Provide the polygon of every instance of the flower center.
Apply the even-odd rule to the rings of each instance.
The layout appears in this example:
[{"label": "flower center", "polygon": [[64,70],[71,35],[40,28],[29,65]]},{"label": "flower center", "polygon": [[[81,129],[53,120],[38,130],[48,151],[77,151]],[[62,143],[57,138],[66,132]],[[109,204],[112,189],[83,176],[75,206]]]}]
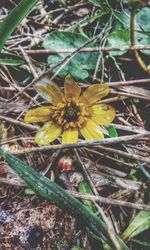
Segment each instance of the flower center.
[{"label": "flower center", "polygon": [[79,129],[87,120],[87,119],[90,115],[90,113],[84,105],[85,104],[80,103],[64,102],[65,103],[60,103],[56,106],[55,107],[53,106],[52,108],[54,112],[53,113],[52,117],[54,121],[55,122],[59,125],[65,129],[78,127]]},{"label": "flower center", "polygon": [[80,110],[79,107],[78,107],[73,104],[69,107],[66,107],[64,110],[64,120],[65,118],[67,122],[76,121],[77,121],[77,120],[79,113]]}]

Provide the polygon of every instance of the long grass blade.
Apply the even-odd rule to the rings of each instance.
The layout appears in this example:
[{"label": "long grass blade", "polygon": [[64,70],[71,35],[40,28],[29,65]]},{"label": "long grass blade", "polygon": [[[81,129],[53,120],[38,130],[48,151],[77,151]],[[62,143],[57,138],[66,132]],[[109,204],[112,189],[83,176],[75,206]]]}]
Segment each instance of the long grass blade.
[{"label": "long grass blade", "polygon": [[20,23],[23,19],[28,13],[35,5],[39,0],[23,0],[8,14],[0,24],[0,50],[2,49],[6,42],[9,37],[15,29]]},{"label": "long grass blade", "polygon": [[[58,206],[71,214],[77,218],[84,227],[88,227],[93,233],[100,237],[112,247],[112,249],[116,249],[114,245],[109,236],[108,230],[106,224],[98,217],[87,208],[79,201],[75,198],[69,194],[62,188],[55,183],[51,181],[46,177],[37,172],[27,165],[22,161],[4,149],[0,148],[0,155],[4,157],[6,161],[11,167],[29,186],[40,196],[44,198],[50,202]],[[128,250],[127,246],[122,240],[119,236],[115,235],[115,239],[116,238],[120,246],[120,250]]]}]

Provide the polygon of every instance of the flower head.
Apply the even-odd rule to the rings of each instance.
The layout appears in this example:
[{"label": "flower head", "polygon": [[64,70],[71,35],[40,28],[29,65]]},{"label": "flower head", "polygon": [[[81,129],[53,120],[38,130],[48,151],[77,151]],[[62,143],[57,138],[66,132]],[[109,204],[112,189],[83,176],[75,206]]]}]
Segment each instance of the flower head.
[{"label": "flower head", "polygon": [[96,104],[97,100],[98,101],[109,93],[109,89],[108,85],[104,84],[94,84],[89,87],[81,94],[81,89],[70,76],[65,77],[64,89],[64,93],[60,90],[58,86],[46,77],[39,80],[35,86],[37,90],[43,98],[47,100],[51,105],[47,106],[42,106],[28,111],[24,119],[25,123],[45,122],[44,126],[38,131],[35,137],[35,142],[40,145],[47,145],[53,141],[62,134],[62,143],[76,143],[78,140],[79,132],[86,140],[90,140],[103,139],[104,136],[101,130],[100,125],[106,125],[111,123],[115,117],[115,110],[111,106],[104,104]]}]

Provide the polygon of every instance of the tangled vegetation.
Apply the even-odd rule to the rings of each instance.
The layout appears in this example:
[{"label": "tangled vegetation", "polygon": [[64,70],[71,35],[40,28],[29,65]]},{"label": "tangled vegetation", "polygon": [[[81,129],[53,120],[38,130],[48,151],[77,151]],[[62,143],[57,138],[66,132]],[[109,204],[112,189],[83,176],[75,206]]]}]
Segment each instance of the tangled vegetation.
[{"label": "tangled vegetation", "polygon": [[98,0],[2,0],[0,4],[0,169],[1,197],[0,220],[2,224],[2,249],[72,250],[121,249],[145,250],[150,248],[149,234],[150,226],[150,173],[149,169],[150,159],[150,86],[150,0],[124,0],[120,1]]}]

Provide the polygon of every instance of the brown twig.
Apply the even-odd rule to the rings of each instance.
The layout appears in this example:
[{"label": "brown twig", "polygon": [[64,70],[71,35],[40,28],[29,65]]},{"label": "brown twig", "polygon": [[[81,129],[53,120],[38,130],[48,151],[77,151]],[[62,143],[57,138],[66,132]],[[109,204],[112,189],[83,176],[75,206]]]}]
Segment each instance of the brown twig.
[{"label": "brown twig", "polygon": [[[106,216],[103,210],[100,205],[101,205],[99,200],[98,203],[98,204],[93,200],[92,200],[94,204],[100,213],[100,214],[105,222],[108,228],[108,232],[110,237],[114,243],[114,246],[115,244],[117,250],[121,250],[120,246],[115,235],[114,227],[113,226],[111,221],[109,217]],[[81,158],[78,153],[76,149],[74,149],[75,154],[77,159],[80,164],[80,165],[82,168],[82,170],[94,194],[97,196],[99,195],[97,190],[94,184],[89,172],[88,171],[88,170],[85,165],[84,162],[82,162]]]},{"label": "brown twig", "polygon": [[65,64],[70,61],[70,59],[74,57],[77,53],[78,55],[78,52],[90,43],[99,38],[99,35],[97,35],[87,41],[79,47],[74,51],[66,56],[66,57],[61,60],[56,64],[50,68],[38,77],[32,81],[32,82],[22,89],[22,91],[21,91],[14,96],[14,98],[18,97],[21,93],[25,91],[32,86],[43,77],[50,74],[52,72],[53,72],[54,69],[61,65],[62,66],[65,62]]},{"label": "brown twig", "polygon": [[107,84],[111,87],[118,87],[127,85],[142,84],[149,84],[150,83],[150,79],[137,79],[135,80],[124,81],[114,82],[108,82],[104,83]]},{"label": "brown twig", "polygon": [[31,72],[35,79],[36,77],[37,79],[38,75],[35,70],[28,55],[25,50],[24,50],[22,46],[19,46],[19,48],[26,62],[29,66]]},{"label": "brown twig", "polygon": [[127,126],[126,124],[126,126],[118,124],[111,123],[113,124],[110,125],[113,125],[116,129],[120,130],[125,131],[136,133],[144,134],[148,132],[148,131],[143,128],[136,126]]},{"label": "brown twig", "polygon": [[[107,82],[104,84],[108,84],[110,87],[115,88],[122,86],[134,85],[139,84],[148,84],[150,83],[150,79],[139,79],[135,80],[125,81],[111,82]],[[8,87],[4,87],[0,86],[0,90],[11,91],[16,91],[18,90],[13,87],[14,86]],[[84,87],[88,87],[90,85],[88,84],[84,84],[83,88]],[[19,89],[23,91],[24,89],[23,87],[19,87]],[[28,90],[33,90],[32,86],[31,88],[28,88]]]},{"label": "brown twig", "polygon": [[[130,47],[127,46],[123,48],[110,47],[106,47],[90,48],[86,48],[80,49],[79,53],[84,52],[104,52],[126,50],[132,51],[137,50],[150,50],[150,45],[135,45]],[[72,48],[69,48],[65,49],[60,49],[46,50],[42,49],[36,50],[26,50],[26,53],[30,55],[51,55],[61,53],[71,53],[75,51],[77,49]]]},{"label": "brown twig", "polygon": [[86,194],[82,194],[74,191],[70,191],[68,192],[77,198],[83,199],[86,200],[94,201],[98,201],[104,204],[116,206],[128,207],[128,208],[140,210],[150,211],[150,206],[148,205],[141,204],[137,204],[129,202],[127,202],[123,201],[110,198],[109,198],[98,196]]},{"label": "brown twig", "polygon": [[110,153],[113,153],[123,156],[123,157],[135,160],[138,160],[143,162],[150,163],[150,160],[147,156],[147,158],[142,156],[131,153],[127,153],[123,151],[120,151],[120,150],[108,147],[106,147],[99,145],[98,148],[103,151]]},{"label": "brown twig", "polygon": [[38,127],[33,125],[25,124],[25,123],[12,118],[7,117],[2,115],[0,115],[0,119],[13,124],[23,127],[27,129],[29,129],[35,131],[39,128]]},{"label": "brown twig", "polygon": [[31,141],[32,139],[32,142],[34,138],[32,137],[16,137],[8,139],[2,140],[1,139],[0,146],[14,142],[21,141],[25,141],[26,140]]},{"label": "brown twig", "polygon": [[[112,157],[105,153],[100,152],[92,149],[86,148],[87,151],[95,154],[99,156],[101,156],[101,158],[104,158],[109,159],[117,163],[122,166],[133,168],[135,168],[133,169],[137,168],[136,164],[128,163],[115,158],[116,157]],[[82,151],[79,152],[82,153]],[[82,154],[83,156],[85,155],[83,154]]]},{"label": "brown twig", "polygon": [[[120,200],[109,198],[94,195],[84,194],[73,191],[69,191],[67,190],[70,194],[77,198],[81,199],[86,200],[97,202],[97,201],[103,204],[109,205],[122,207],[126,207],[132,209],[148,211],[150,211],[150,206],[148,205],[143,204],[139,204],[128,202],[127,202]],[[9,180],[5,178],[0,178],[0,182],[4,184],[23,187],[28,187],[28,185],[24,182],[20,180],[9,179]]]},{"label": "brown twig", "polygon": [[95,195],[98,195],[98,192],[94,185],[94,184],[91,178],[87,168],[86,167],[84,163],[85,162],[82,162],[81,158],[78,153],[76,149],[73,150],[77,159],[79,163],[82,168],[82,172],[84,173],[86,179],[90,185],[92,190]]},{"label": "brown twig", "polygon": [[145,100],[150,101],[150,96],[148,97],[149,96],[140,95],[139,93],[139,95],[131,93],[121,92],[112,90],[112,91],[109,92],[113,95],[117,95],[118,97],[118,95],[122,97],[122,96],[127,97],[129,97],[141,99]]},{"label": "brown twig", "polygon": [[34,152],[53,150],[67,149],[84,147],[97,146],[99,146],[99,150],[100,149],[104,151],[112,153],[116,153],[123,156],[134,160],[138,160],[143,162],[150,163],[150,159],[148,158],[137,155],[130,154],[122,151],[106,147],[101,146],[101,145],[116,144],[116,143],[129,142],[130,140],[130,143],[138,139],[142,139],[146,137],[146,139],[149,138],[150,134],[150,132],[146,133],[148,134],[139,134],[127,136],[122,136],[114,138],[109,138],[101,140],[93,141],[85,141],[76,143],[68,144],[61,144],[55,145],[43,146],[37,147],[27,148],[20,150],[12,151],[13,154],[15,154],[19,155]]}]

